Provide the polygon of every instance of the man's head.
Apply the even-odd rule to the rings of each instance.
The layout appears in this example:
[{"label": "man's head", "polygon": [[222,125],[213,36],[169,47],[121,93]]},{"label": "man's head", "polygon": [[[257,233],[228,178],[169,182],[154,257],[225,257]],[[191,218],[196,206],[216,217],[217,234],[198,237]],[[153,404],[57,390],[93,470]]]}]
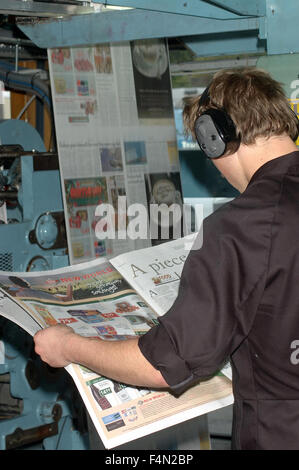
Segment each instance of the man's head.
[{"label": "man's head", "polygon": [[235,127],[232,139],[225,144],[224,155],[234,154],[238,149],[240,144],[251,145],[255,143],[258,138],[268,138],[274,136],[287,135],[294,141],[298,136],[298,119],[290,107],[281,85],[265,71],[253,68],[241,68],[221,71],[215,74],[203,99],[199,97],[194,98],[185,106],[183,114],[186,129],[195,137],[195,124],[198,117],[208,110],[223,110],[232,121]]}]

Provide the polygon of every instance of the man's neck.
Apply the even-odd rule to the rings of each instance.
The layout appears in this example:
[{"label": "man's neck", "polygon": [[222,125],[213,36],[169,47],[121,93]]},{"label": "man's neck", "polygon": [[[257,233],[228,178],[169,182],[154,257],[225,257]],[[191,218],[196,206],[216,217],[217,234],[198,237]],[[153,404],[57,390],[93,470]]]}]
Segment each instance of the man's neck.
[{"label": "man's neck", "polygon": [[288,136],[285,135],[281,136],[274,136],[267,139],[261,138],[256,140],[255,144],[247,146],[241,144],[238,154],[239,161],[243,169],[247,181],[249,182],[255,172],[263,165],[269,161],[292,152],[299,150],[294,143]]}]

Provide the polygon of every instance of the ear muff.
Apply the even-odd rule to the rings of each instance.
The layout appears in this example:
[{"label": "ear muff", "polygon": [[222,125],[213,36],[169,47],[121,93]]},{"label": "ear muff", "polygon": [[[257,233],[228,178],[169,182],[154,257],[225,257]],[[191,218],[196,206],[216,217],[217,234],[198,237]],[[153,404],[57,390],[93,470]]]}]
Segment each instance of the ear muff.
[{"label": "ear muff", "polygon": [[[224,109],[209,108],[201,114],[196,120],[194,129],[197,141],[201,149],[208,158],[217,158],[224,154],[226,150],[228,142],[237,141],[240,143],[240,139],[237,137],[235,125],[230,117]],[[209,98],[209,86],[204,91],[199,101],[199,107],[208,104]]]},{"label": "ear muff", "polygon": [[223,110],[212,108],[208,109],[195,120],[195,133],[197,141],[201,149],[208,158],[217,158],[224,154],[226,150],[228,142],[235,141],[239,141],[236,132],[235,126],[229,115]]}]

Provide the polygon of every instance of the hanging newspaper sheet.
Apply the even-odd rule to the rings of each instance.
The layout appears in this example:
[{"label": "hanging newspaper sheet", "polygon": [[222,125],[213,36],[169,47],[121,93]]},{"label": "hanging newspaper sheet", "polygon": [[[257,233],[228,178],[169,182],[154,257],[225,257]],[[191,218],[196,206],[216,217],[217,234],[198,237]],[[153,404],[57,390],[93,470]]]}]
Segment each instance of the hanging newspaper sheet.
[{"label": "hanging newspaper sheet", "polygon": [[[104,256],[109,257],[135,249],[151,246],[151,234],[145,238],[112,237],[108,236],[97,237],[95,227],[99,218],[94,211],[98,205],[108,203],[114,207],[116,218],[119,211],[118,197],[126,197],[126,206],[139,202],[148,211],[149,204],[182,204],[182,195],[171,88],[167,45],[165,40],[154,39],[122,43],[98,45],[91,47],[81,47],[52,49],[48,52],[57,141],[62,179],[62,188],[65,204],[66,224],[70,258],[72,264]],[[154,238],[155,243],[159,242],[162,231],[158,230]],[[173,237],[173,226],[168,239]]]}]

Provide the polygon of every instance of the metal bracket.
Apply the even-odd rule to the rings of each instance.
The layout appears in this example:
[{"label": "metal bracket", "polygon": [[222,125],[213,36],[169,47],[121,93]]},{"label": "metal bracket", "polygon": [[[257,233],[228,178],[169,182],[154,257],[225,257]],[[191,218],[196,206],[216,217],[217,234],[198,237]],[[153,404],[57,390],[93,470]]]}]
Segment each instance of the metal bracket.
[{"label": "metal bracket", "polygon": [[18,427],[12,434],[6,436],[6,449],[8,450],[17,448],[26,445],[40,441],[44,439],[58,434],[58,422],[51,422],[53,423],[43,425],[36,427],[24,430]]},{"label": "metal bracket", "polygon": [[93,0],[93,3],[99,3],[103,4],[103,12],[105,11],[105,7],[114,6],[124,8],[133,8],[146,10],[184,15],[203,17],[223,18],[224,19],[238,15],[241,16],[259,16],[265,14],[265,0],[253,0],[249,2],[244,2],[244,0],[215,1],[205,0],[162,0],[134,0],[106,0],[104,4],[102,0]]},{"label": "metal bracket", "polygon": [[252,0],[248,1],[240,0],[203,0],[209,3],[215,5],[228,11],[234,12],[239,15],[252,16],[264,16],[266,13],[266,0]]},{"label": "metal bracket", "polygon": [[94,8],[88,4],[88,6],[82,5],[76,5],[51,2],[41,2],[29,0],[19,1],[21,0],[0,0],[0,14],[4,14],[24,16],[37,17],[53,17],[64,16],[88,14],[94,12]]}]

